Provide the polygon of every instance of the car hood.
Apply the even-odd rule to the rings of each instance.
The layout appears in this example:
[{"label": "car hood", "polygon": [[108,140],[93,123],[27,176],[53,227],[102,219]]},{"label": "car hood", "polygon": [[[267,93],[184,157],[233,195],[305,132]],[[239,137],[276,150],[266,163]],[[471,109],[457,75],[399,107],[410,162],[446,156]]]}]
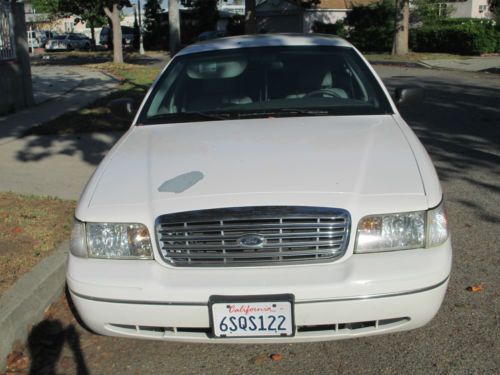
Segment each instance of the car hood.
[{"label": "car hood", "polygon": [[[125,207],[147,205],[154,211],[173,211],[225,205],[239,206],[278,203],[286,197],[299,196],[317,197],[326,194],[354,197],[365,196],[406,196],[424,196],[424,191],[418,167],[409,144],[391,115],[377,116],[307,117],[254,119],[140,126],[133,127],[115,147],[102,164],[84,195],[89,207],[107,206]],[[256,202],[257,197],[275,197]]]}]

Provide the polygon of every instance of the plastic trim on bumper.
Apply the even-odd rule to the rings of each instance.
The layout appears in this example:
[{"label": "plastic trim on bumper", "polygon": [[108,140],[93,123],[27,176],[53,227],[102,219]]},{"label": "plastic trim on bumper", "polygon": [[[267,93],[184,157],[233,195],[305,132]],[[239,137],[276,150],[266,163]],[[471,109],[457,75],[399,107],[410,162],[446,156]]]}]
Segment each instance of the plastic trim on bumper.
[{"label": "plastic trim on bumper", "polygon": [[[439,287],[447,282],[449,278],[449,275],[445,279],[438,283],[428,287],[408,291],[389,293],[359,296],[332,298],[321,300],[310,300],[296,301],[295,304],[325,303],[330,302],[340,302],[362,300],[376,299],[381,298],[396,297],[425,292]],[[145,301],[123,300],[118,300],[101,298],[84,295],[71,290],[71,293],[80,298],[100,302],[127,304],[152,305],[179,306],[208,306],[208,303],[200,302],[180,302],[158,301]]]}]

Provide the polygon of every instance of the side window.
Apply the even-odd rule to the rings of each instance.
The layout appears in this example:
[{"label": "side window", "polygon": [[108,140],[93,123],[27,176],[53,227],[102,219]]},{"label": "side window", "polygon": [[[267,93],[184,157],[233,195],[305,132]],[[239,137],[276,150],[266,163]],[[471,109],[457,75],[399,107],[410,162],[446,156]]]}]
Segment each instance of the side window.
[{"label": "side window", "polygon": [[175,64],[175,65],[170,73],[166,75],[166,79],[158,83],[159,86],[153,100],[152,101],[148,110],[147,115],[148,117],[167,113],[175,113],[179,111],[173,103],[177,100],[173,94],[171,99],[167,104],[166,99],[171,96],[171,92],[175,89],[176,83],[182,75],[180,71],[184,69],[184,63],[179,63]]}]

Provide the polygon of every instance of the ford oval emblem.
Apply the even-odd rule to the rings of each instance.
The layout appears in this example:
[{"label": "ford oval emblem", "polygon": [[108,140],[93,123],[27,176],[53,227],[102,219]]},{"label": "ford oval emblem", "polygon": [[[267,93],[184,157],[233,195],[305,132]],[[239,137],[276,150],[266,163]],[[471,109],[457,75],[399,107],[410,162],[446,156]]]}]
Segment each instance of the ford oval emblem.
[{"label": "ford oval emblem", "polygon": [[238,244],[243,247],[250,248],[259,248],[263,247],[265,242],[265,238],[262,236],[258,234],[248,234],[243,236],[238,239]]}]

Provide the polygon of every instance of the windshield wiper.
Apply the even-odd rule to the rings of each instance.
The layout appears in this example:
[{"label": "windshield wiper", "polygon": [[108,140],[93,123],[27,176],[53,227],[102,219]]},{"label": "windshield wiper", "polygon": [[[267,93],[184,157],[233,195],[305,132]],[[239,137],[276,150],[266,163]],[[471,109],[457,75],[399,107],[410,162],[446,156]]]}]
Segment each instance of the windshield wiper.
[{"label": "windshield wiper", "polygon": [[203,112],[199,111],[192,111],[188,112],[181,112],[177,114],[180,115],[195,115],[211,119],[223,120],[231,118],[232,115],[233,117],[233,114],[229,113]]},{"label": "windshield wiper", "polygon": [[290,115],[300,116],[305,115],[319,116],[328,115],[329,111],[325,110],[309,109],[285,108],[280,108],[271,110],[258,112],[247,112],[235,113],[239,118],[248,117],[253,117],[266,116],[268,117]]},{"label": "windshield wiper", "polygon": [[214,120],[225,120],[230,118],[233,115],[229,113],[215,113],[194,111],[192,112],[186,112],[168,113],[158,114],[151,116],[146,119],[147,122],[156,121],[165,121],[174,122],[180,119],[202,118]]},{"label": "windshield wiper", "polygon": [[297,108],[283,108],[278,110],[280,113],[293,114],[315,115],[321,116],[322,115],[328,115],[330,111],[326,110],[315,109]]}]

